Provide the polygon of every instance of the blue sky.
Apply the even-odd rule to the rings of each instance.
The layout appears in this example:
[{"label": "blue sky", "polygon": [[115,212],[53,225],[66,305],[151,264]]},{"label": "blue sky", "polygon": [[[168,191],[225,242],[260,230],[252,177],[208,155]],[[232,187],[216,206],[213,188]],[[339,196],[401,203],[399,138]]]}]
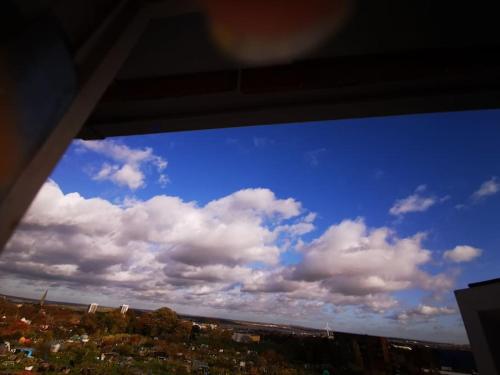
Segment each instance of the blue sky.
[{"label": "blue sky", "polygon": [[[3,291],[32,297],[48,285],[52,299],[68,299],[79,302],[119,303],[125,299],[138,307],[174,306],[180,312],[323,327],[327,321],[337,330],[430,339],[440,336],[444,341],[467,342],[452,291],[473,282],[499,277],[500,213],[500,111],[481,111],[251,127],[118,138],[94,143],[74,142],[60,162],[0,260]],[[15,256],[21,250],[29,252],[30,266],[38,265],[37,272],[15,271],[27,261]],[[87,255],[99,248],[100,266],[93,264]],[[169,196],[169,201],[159,201],[158,196]],[[59,246],[72,254],[53,250]],[[54,242],[50,249],[39,244]],[[28,241],[40,235],[39,242]],[[53,201],[55,209],[47,210]]]}]

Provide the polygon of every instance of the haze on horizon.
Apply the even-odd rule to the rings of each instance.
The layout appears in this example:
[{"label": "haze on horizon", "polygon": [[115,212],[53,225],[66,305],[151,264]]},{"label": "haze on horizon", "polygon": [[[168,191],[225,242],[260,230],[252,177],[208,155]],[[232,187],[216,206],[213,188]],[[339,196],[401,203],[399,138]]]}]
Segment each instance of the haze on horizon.
[{"label": "haze on horizon", "polygon": [[500,111],[478,111],[212,130],[74,142],[38,195],[0,259],[0,293],[35,298],[49,287],[49,299],[80,303],[96,302],[107,306],[125,303],[137,308],[169,306],[184,314],[300,325],[322,329],[327,321],[334,330],[437,341],[468,342],[452,290],[466,287],[468,283],[499,277],[500,266],[498,221],[500,217]]}]

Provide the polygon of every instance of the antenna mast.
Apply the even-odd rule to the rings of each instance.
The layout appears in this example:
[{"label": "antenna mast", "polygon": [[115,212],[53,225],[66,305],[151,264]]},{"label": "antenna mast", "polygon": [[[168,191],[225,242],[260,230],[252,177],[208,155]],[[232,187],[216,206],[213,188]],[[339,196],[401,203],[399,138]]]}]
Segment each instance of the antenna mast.
[{"label": "antenna mast", "polygon": [[334,333],[332,332],[328,322],[327,322],[324,329],[325,329],[326,333],[326,337],[329,339],[334,339]]},{"label": "antenna mast", "polygon": [[41,298],[39,303],[41,308],[42,306],[43,308],[43,306],[45,302],[46,297],[48,292],[48,289],[46,289],[46,290],[43,294]]}]

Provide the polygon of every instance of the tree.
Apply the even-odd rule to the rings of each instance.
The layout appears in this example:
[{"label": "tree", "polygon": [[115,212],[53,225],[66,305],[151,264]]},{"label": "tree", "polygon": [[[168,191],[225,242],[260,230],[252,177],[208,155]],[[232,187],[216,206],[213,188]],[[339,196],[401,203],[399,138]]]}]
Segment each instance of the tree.
[{"label": "tree", "polygon": [[164,307],[149,313],[143,313],[135,323],[135,332],[144,335],[152,337],[159,337],[163,338],[170,337],[187,338],[191,331],[191,325],[179,319],[176,312],[166,307]]},{"label": "tree", "polygon": [[84,314],[81,319],[80,322],[80,327],[82,327],[84,331],[90,334],[93,334],[99,331],[99,323],[95,315],[93,314]]},{"label": "tree", "polygon": [[196,340],[197,336],[201,333],[201,328],[197,325],[192,325],[190,336],[191,341],[192,340]]},{"label": "tree", "polygon": [[118,311],[119,310],[115,310],[107,314],[108,320],[108,332],[109,332],[113,334],[121,333],[125,333],[126,332],[127,322],[125,316]]}]

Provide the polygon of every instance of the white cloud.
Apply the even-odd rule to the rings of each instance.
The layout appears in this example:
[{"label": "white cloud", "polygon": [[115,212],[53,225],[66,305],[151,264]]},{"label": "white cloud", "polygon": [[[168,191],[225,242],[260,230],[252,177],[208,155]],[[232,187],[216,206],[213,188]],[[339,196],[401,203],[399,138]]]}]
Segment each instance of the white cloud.
[{"label": "white cloud", "polygon": [[431,252],[422,247],[421,243],[424,235],[419,233],[412,237],[400,239],[396,237],[392,231],[384,227],[369,230],[362,219],[354,220],[344,220],[340,224],[331,226],[323,235],[310,243],[302,245],[300,250],[303,254],[303,260],[296,268],[293,274],[293,279],[319,283],[332,293],[339,293],[346,296],[367,296],[387,293],[417,287],[434,290],[450,285],[452,281],[444,284],[442,279],[447,280],[446,276],[441,274],[433,276],[424,272],[420,267],[431,260]]},{"label": "white cloud", "polygon": [[423,196],[427,188],[425,184],[418,186],[413,194],[405,198],[397,200],[394,204],[389,211],[390,214],[396,216],[401,216],[408,213],[415,212],[422,212],[426,211],[434,205],[439,202],[444,202],[448,200],[449,196],[441,198],[437,198],[433,196]]},{"label": "white cloud", "polygon": [[168,180],[166,175],[160,173],[165,170],[167,166],[167,160],[154,154],[152,148],[138,149],[133,149],[127,146],[111,140],[104,140],[102,141],[77,141],[77,145],[83,149],[92,151],[104,156],[113,161],[113,165],[107,162],[103,163],[98,172],[93,175],[93,180],[108,180],[120,186],[127,186],[130,190],[135,190],[145,185],[145,167],[149,165],[153,166],[160,175],[159,180],[160,185],[164,186]]},{"label": "white cloud", "polygon": [[244,189],[223,198],[211,202],[207,204],[206,209],[219,216],[232,220],[243,217],[254,217],[258,214],[269,217],[275,215],[279,215],[286,219],[297,216],[301,211],[301,204],[293,199],[289,198],[284,200],[278,200],[273,192],[268,189],[259,188],[261,189]]},{"label": "white cloud", "polygon": [[310,223],[314,222],[317,217],[317,214],[313,212],[310,212],[304,219],[305,222]]},{"label": "white cloud", "polygon": [[[443,274],[431,275],[421,268],[431,261],[431,251],[422,247],[423,233],[402,239],[386,227],[369,229],[362,219],[346,220],[332,226],[316,239],[305,243],[299,237],[313,230],[316,214],[305,211],[300,203],[292,198],[281,199],[268,189],[245,189],[201,205],[172,196],[160,195],[145,201],[131,200],[118,204],[99,198],[86,198],[77,193],[65,194],[55,182],[49,181],[42,188],[0,260],[0,274],[12,279],[45,281],[68,288],[79,290],[89,288],[112,294],[122,293],[129,297],[154,302],[182,304],[246,312],[251,311],[290,315],[318,311],[326,305],[355,307],[362,310],[381,312],[395,309],[398,305],[394,292],[411,288],[440,291],[453,289],[453,277]],[[303,259],[296,265],[284,265],[279,261],[288,247],[299,250]]]},{"label": "white cloud", "polygon": [[412,212],[423,212],[433,206],[436,202],[435,198],[429,197],[423,197],[416,195],[412,195],[404,199],[397,201],[394,206],[390,210],[391,215],[399,215]]},{"label": "white cloud", "polygon": [[410,310],[402,311],[390,317],[403,323],[406,323],[411,320],[429,320],[438,316],[447,315],[452,315],[458,313],[455,309],[447,307],[438,307],[426,305],[419,305],[418,307]]},{"label": "white cloud", "polygon": [[492,178],[482,183],[478,190],[473,193],[472,198],[473,200],[477,201],[487,197],[490,196],[497,194],[500,190],[500,182],[499,182],[497,177],[492,177]]},{"label": "white cloud", "polygon": [[468,246],[456,246],[454,249],[446,251],[443,255],[444,259],[457,263],[465,262],[469,262],[478,257],[482,254],[482,250],[474,247]]},{"label": "white cloud", "polygon": [[145,177],[143,173],[137,168],[128,164],[121,166],[115,165],[111,165],[104,163],[101,168],[101,170],[92,178],[95,180],[108,180],[113,182],[121,186],[128,186],[130,189],[135,190],[143,186]]}]

